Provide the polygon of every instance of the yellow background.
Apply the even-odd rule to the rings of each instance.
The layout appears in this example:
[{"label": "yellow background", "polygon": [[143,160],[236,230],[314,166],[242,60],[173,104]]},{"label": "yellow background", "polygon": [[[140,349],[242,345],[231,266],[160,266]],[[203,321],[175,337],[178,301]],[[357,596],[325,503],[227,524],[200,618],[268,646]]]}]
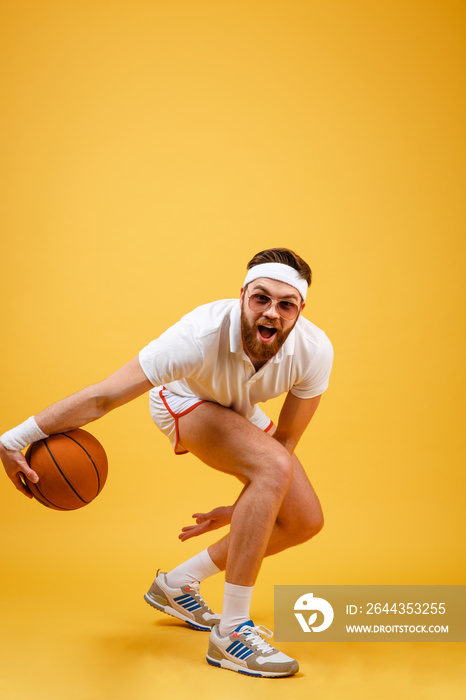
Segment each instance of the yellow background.
[{"label": "yellow background", "polygon": [[[315,276],[305,315],[326,331],[336,348],[331,387],[298,450],[323,503],[327,525],[316,540],[265,562],[252,600],[255,621],[273,627],[273,584],[465,584],[464,297],[466,5],[460,0],[328,0],[250,1],[6,0],[0,6],[1,168],[2,432],[65,395],[108,375],[188,310],[204,302],[238,295],[249,258],[263,248],[283,245],[297,250],[312,266]],[[1,497],[0,695],[13,700],[52,698],[75,700],[222,697],[370,698],[459,698],[464,691],[464,644],[288,644],[281,647],[300,660],[301,674],[287,681],[257,681],[210,668],[204,661],[207,639],[150,610],[141,599],[158,567],[168,569],[212,542],[216,535],[181,545],[176,536],[193,512],[233,501],[237,485],[188,456],[176,458],[151,421],[145,396],[89,427],[106,447],[110,464],[109,481],[97,502],[78,512],[57,513],[25,500],[3,479]],[[219,610],[223,583],[220,576],[206,582],[207,599]],[[280,402],[266,407],[276,419]]]}]

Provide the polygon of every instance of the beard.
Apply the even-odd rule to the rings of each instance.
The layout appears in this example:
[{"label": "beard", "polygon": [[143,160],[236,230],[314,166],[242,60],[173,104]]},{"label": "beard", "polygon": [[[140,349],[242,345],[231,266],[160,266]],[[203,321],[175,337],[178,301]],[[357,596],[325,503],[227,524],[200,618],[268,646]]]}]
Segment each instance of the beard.
[{"label": "beard", "polygon": [[[241,310],[241,329],[243,344],[246,352],[256,360],[263,362],[270,360],[280,349],[293,329],[298,319],[297,317],[291,328],[286,331],[283,331],[277,320],[268,319],[266,316],[262,317],[257,321],[252,324],[250,324],[244,312],[244,300]],[[268,343],[261,342],[257,335],[257,327],[264,324],[271,324],[277,329],[272,341]]]}]

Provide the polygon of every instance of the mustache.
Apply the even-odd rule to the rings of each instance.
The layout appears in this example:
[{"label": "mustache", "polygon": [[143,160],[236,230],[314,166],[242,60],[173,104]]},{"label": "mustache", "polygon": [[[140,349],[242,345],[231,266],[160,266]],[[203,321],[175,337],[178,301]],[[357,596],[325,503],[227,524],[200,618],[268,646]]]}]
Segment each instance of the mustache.
[{"label": "mustache", "polygon": [[255,327],[256,327],[260,325],[272,325],[275,329],[280,330],[281,330],[281,325],[278,321],[264,317],[264,318],[259,319],[258,321],[254,323]]}]

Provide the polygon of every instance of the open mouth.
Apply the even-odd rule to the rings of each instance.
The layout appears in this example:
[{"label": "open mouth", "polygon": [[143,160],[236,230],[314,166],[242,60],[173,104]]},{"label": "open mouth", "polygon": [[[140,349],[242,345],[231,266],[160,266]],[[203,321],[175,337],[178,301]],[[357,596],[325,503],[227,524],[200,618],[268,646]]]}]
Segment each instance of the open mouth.
[{"label": "open mouth", "polygon": [[277,332],[277,328],[273,326],[269,325],[259,325],[257,326],[259,336],[262,342],[267,342],[271,341]]}]

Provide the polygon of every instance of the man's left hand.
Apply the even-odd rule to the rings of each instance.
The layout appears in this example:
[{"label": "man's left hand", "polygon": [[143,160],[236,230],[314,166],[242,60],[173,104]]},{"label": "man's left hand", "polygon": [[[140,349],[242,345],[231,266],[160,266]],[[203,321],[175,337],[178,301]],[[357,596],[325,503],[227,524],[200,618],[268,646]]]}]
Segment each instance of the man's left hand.
[{"label": "man's left hand", "polygon": [[218,507],[207,513],[195,513],[192,517],[196,519],[196,525],[187,526],[182,528],[179,538],[181,542],[227,525],[231,522],[232,515],[234,510],[234,506],[229,506],[227,507]]}]

